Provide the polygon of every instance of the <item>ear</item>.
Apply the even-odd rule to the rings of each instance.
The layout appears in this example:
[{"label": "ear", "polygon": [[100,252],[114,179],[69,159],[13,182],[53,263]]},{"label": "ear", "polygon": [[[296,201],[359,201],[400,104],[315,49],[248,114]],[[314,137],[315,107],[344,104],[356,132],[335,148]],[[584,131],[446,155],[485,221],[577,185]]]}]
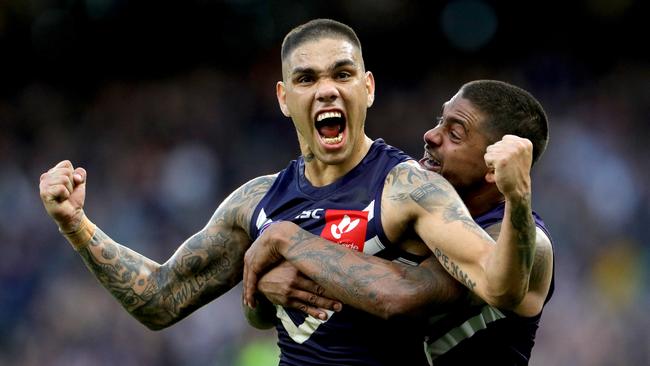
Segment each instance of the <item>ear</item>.
[{"label": "ear", "polygon": [[282,112],[286,117],[291,117],[289,110],[286,103],[286,92],[284,84],[282,81],[278,81],[276,85],[276,94],[279,105]]},{"label": "ear", "polygon": [[368,97],[367,102],[367,106],[368,108],[372,106],[374,102],[375,96],[375,81],[372,72],[368,71],[367,71],[365,75],[365,79]]}]

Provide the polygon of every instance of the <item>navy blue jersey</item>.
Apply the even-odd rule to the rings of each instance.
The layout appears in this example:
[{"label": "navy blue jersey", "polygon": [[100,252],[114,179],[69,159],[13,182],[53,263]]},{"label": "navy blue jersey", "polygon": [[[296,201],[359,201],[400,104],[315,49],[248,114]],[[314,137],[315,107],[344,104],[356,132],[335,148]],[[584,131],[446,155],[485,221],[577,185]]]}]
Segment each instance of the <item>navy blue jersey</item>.
[{"label": "navy blue jersey", "polygon": [[[488,364],[499,365],[528,365],[535,337],[539,324],[541,313],[533,317],[522,317],[511,312],[500,310],[485,304],[481,305],[462,307],[451,312],[433,318],[430,323],[430,327],[425,338],[427,351],[432,360],[432,364],[436,366],[453,365]],[[479,225],[485,229],[502,221],[506,204],[502,203],[486,213],[474,218]],[[550,239],[550,235],[542,219],[533,211],[533,216],[536,224]],[[554,289],[553,276],[545,304],[551,297]]]},{"label": "navy blue jersey", "polygon": [[[252,237],[257,238],[260,229],[270,222],[279,220],[292,221],[313,234],[318,235],[340,245],[369,254],[395,258],[396,251],[386,237],[381,224],[381,197],[385,179],[390,170],[398,164],[411,159],[404,153],[379,139],[374,142],[365,158],[350,172],[332,184],[322,187],[313,187],[305,177],[303,158],[292,161],[287,168],[280,172],[275,182],[254,211],[251,229]],[[329,320],[324,321],[311,317],[298,310],[276,306],[278,342],[281,351],[280,365],[304,366],[309,365],[428,365],[421,340],[424,335],[423,322],[387,321],[348,306],[338,313],[329,312]]]}]

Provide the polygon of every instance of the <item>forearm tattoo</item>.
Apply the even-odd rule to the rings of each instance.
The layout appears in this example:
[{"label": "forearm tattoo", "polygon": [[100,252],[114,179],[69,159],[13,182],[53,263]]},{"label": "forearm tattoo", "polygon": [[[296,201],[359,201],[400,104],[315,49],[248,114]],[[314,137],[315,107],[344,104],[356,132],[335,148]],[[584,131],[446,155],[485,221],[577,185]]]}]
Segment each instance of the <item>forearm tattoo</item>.
[{"label": "forearm tattoo", "polygon": [[[403,265],[390,262],[334,244],[323,245],[324,239],[300,229],[289,241],[286,257],[291,263],[342,302],[380,316],[395,315],[391,313],[390,304],[398,302],[411,311],[421,311],[427,306],[435,304],[446,304],[456,299],[459,293],[454,281],[445,273],[418,266]],[[388,301],[388,297],[395,299],[396,294],[409,294],[401,297],[397,300]]]},{"label": "forearm tattoo", "polygon": [[471,279],[468,274],[461,269],[459,265],[458,265],[453,261],[443,252],[439,248],[435,248],[434,254],[446,270],[459,281],[465,285],[469,289],[473,291],[477,283]]},{"label": "forearm tattoo", "polygon": [[532,268],[535,252],[536,228],[531,212],[530,200],[530,194],[523,199],[511,203],[511,222],[513,230],[515,230],[517,239],[518,246],[517,246],[526,267],[528,269]]},{"label": "forearm tattoo", "polygon": [[340,300],[345,303],[354,303],[361,297],[371,300],[376,300],[377,294],[372,284],[389,275],[385,271],[376,268],[371,262],[367,262],[359,257],[359,253],[339,245],[331,244],[323,246],[318,241],[325,240],[304,230],[300,230],[289,239],[289,246],[286,252],[287,259],[304,273],[332,293]]},{"label": "forearm tattoo", "polygon": [[159,329],[172,324],[186,316],[196,309],[229,290],[241,280],[243,269],[243,256],[250,243],[250,239],[247,233],[251,210],[272,184],[273,178],[253,180],[235,192],[220,206],[204,229],[186,241],[166,263],[161,265],[114,241],[98,228],[88,246],[79,251],[88,268],[119,302],[126,310],[143,323],[153,329]]}]

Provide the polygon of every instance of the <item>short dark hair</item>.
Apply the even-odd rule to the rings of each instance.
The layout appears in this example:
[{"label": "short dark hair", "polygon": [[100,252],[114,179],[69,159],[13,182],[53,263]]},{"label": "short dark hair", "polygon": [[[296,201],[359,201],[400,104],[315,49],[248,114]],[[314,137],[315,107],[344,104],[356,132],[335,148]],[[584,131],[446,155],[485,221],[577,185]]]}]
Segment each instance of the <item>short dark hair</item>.
[{"label": "short dark hair", "polygon": [[491,80],[477,80],[464,84],[461,88],[461,96],[469,101],[485,115],[484,130],[493,144],[507,134],[511,134],[531,140],[533,146],[533,164],[537,161],[545,150],[548,142],[548,123],[546,114],[541,105],[530,93],[521,88],[501,81]]},{"label": "short dark hair", "polygon": [[281,59],[283,63],[294,49],[305,42],[317,40],[323,38],[342,38],[350,42],[361,51],[361,44],[354,30],[350,27],[340,22],[330,19],[314,19],[291,30],[285,37],[282,44],[281,53]]}]

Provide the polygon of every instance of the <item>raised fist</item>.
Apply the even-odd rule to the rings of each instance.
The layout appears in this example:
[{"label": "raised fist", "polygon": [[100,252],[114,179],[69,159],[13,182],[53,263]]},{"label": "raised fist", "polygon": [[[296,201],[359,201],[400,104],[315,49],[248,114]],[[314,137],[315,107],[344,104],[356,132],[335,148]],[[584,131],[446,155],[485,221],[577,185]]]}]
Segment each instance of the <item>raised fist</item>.
[{"label": "raised fist", "polygon": [[500,192],[507,197],[522,197],[530,194],[531,188],[530,169],[531,171],[533,144],[527,139],[512,135],[505,135],[501,140],[487,147],[486,153],[484,157],[486,164],[490,169],[490,173],[485,178],[490,182],[495,182]]},{"label": "raised fist", "polygon": [[86,176],[86,171],[82,168],[74,168],[70,161],[64,160],[40,176],[40,196],[47,212],[55,221],[63,233],[73,232],[77,230],[83,217],[83,207],[85,198]]}]

